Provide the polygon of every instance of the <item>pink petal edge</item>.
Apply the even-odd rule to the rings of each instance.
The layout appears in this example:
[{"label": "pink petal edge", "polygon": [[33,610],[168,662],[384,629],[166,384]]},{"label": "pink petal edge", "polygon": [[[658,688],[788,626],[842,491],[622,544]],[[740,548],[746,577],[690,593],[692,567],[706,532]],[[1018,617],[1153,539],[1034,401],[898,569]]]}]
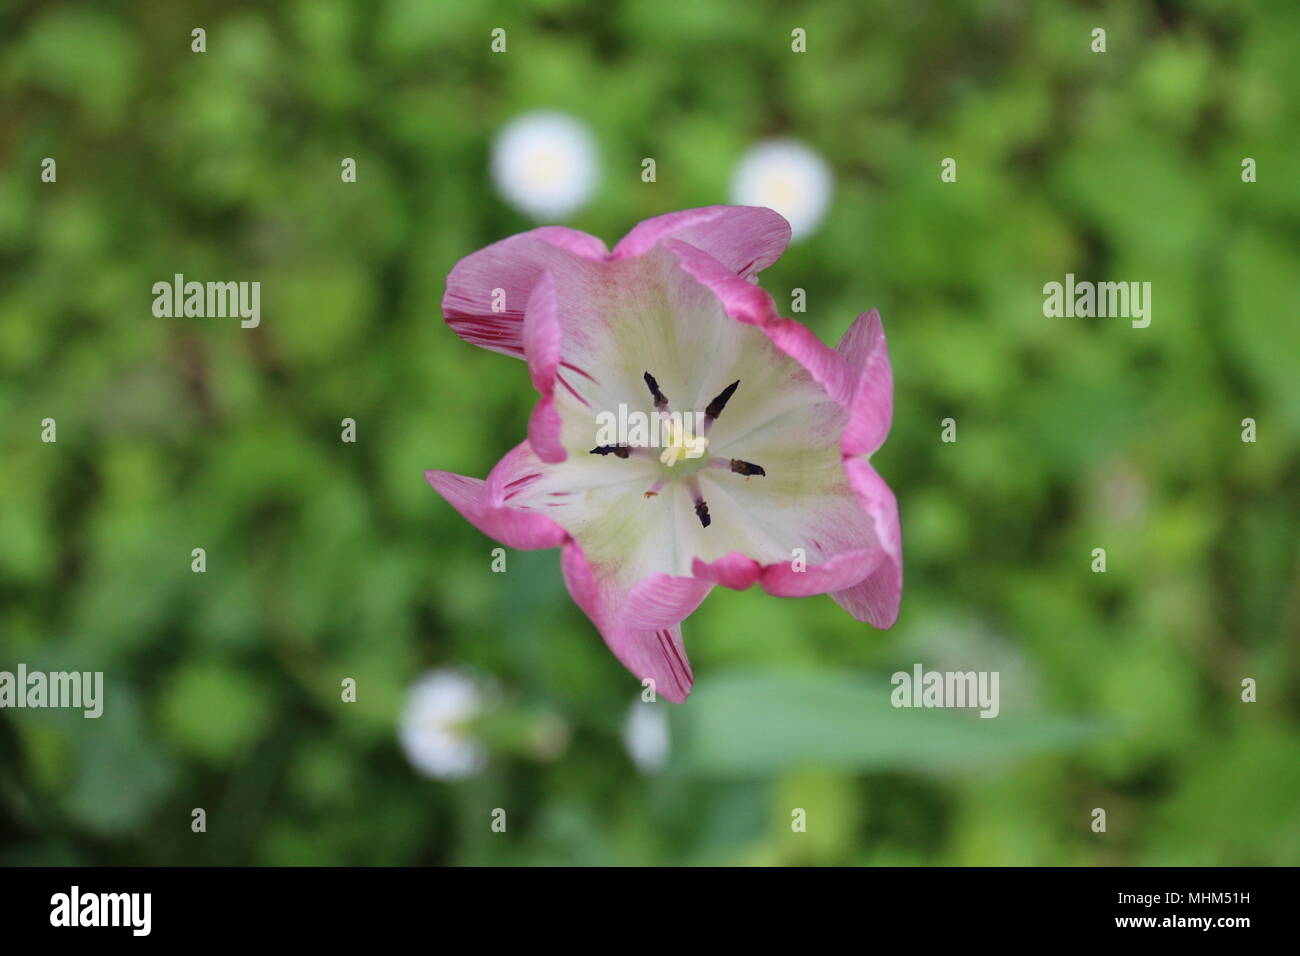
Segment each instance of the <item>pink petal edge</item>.
[{"label": "pink petal edge", "polygon": [[681,240],[707,253],[733,274],[748,280],[779,259],[789,243],[791,231],[788,221],[773,210],[763,207],[716,205],[679,211],[644,220],[627,233],[615,246],[611,258],[619,259],[642,255],[666,239]]},{"label": "pink petal edge", "polygon": [[[672,578],[666,575],[652,576],[628,593],[626,604],[637,598],[629,619],[623,617],[618,595],[608,585],[600,582],[578,543],[571,539],[563,546],[562,567],[569,594],[591,620],[615,657],[640,680],[652,679],[657,694],[675,703],[683,703],[693,687],[693,676],[683,643],[680,623],[670,623],[679,612],[683,618],[693,611],[707,593],[708,588],[674,583],[691,580],[678,578],[665,587],[662,595],[650,594],[655,578]],[[651,627],[638,627],[639,623],[652,623]]]},{"label": "pink petal edge", "polygon": [[893,385],[892,368],[880,317],[876,309],[858,316],[836,346],[836,351],[844,357],[854,383],[853,395],[848,407],[850,417],[841,440],[842,454],[851,456],[874,453],[883,443],[891,427],[893,406]]},{"label": "pink petal edge", "polygon": [[530,417],[528,428],[528,441],[536,455],[544,462],[559,463],[567,457],[561,440],[562,420],[552,400],[561,354],[561,332],[554,278],[550,271],[545,271],[533,288],[524,311],[522,343],[532,382],[541,396]]},{"label": "pink petal edge", "polygon": [[760,288],[736,276],[705,252],[680,240],[668,239],[663,244],[678,260],[687,273],[714,292],[727,315],[736,320],[759,327],[777,348],[801,365],[825,390],[832,399],[847,408],[853,396],[855,382],[844,356],[829,347],[798,321],[780,317],[769,294]]},{"label": "pink petal edge", "polygon": [[[579,260],[604,261],[610,257],[602,240],[579,231],[557,226],[545,226],[503,239],[460,259],[448,274],[442,305],[444,318],[449,327],[464,340],[480,347],[518,358],[524,356],[522,306],[528,302],[535,284],[546,269],[574,268]],[[493,293],[497,288],[505,294],[504,310],[494,311]]]},{"label": "pink petal edge", "polygon": [[884,480],[866,460],[859,458],[847,458],[843,463],[851,485],[863,509],[873,520],[883,559],[867,577],[852,587],[832,592],[831,597],[852,616],[882,629],[890,628],[897,620],[901,596],[903,573],[900,524],[896,498]]},{"label": "pink petal edge", "polygon": [[447,471],[427,470],[425,476],[431,486],[443,496],[465,519],[489,537],[518,550],[533,550],[558,547],[569,538],[566,531],[548,518],[507,506],[492,504],[487,482]]}]

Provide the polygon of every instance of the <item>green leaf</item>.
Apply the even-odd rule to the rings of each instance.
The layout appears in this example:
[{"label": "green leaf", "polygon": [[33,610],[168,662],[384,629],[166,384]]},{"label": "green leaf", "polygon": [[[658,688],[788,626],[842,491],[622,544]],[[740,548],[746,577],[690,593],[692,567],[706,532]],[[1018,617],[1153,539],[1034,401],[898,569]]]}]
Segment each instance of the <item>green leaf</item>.
[{"label": "green leaf", "polygon": [[681,764],[687,772],[702,775],[763,775],[794,767],[815,766],[823,768],[945,770],[987,766],[1046,751],[1076,746],[1097,736],[1102,728],[1093,721],[1038,714],[1004,715],[984,720],[973,710],[894,708],[890,701],[892,687],[887,676],[863,679],[828,673],[716,675],[701,684],[678,714]]}]

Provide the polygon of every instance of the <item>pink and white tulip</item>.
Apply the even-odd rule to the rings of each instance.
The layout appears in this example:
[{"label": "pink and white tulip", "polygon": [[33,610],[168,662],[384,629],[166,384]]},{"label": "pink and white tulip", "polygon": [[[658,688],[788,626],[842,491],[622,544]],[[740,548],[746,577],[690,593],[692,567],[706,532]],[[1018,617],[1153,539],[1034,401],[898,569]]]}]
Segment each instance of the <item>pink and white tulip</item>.
[{"label": "pink and white tulip", "polygon": [[[743,590],[757,583],[774,596],[799,597],[827,593],[855,618],[885,629],[896,620],[902,585],[900,528],[894,494],[868,461],[890,431],[893,377],[878,313],[861,314],[832,350],[799,322],[779,316],[771,297],[756,285],[756,274],[781,257],[791,232],[784,218],[765,208],[716,206],[669,214],[641,222],[610,251],[600,239],[565,227],[542,227],[495,243],[459,261],[448,277],[443,309],[447,323],[467,342],[525,360],[539,396],[524,441],[504,456],[484,481],[444,471],[426,471],[428,480],[464,517],[489,536],[514,549],[562,548],[562,570],[569,591],[623,665],[669,700],[683,702],[693,683],[680,625],[716,584]],[[702,413],[701,436],[672,431],[676,452],[596,443],[598,414],[623,405],[653,414]],[[679,454],[692,440],[704,455]]]}]

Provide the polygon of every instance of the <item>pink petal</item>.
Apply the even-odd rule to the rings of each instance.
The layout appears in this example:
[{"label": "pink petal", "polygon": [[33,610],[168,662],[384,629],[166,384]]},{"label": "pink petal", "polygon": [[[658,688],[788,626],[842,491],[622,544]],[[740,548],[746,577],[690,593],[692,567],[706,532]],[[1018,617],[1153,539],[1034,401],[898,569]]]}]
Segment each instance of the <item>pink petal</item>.
[{"label": "pink petal", "polygon": [[624,595],[602,569],[591,566],[578,542],[571,540],[563,547],[562,566],[567,587],[574,600],[587,614],[612,652],[639,680],[654,680],[656,693],[675,703],[682,703],[690,693],[693,677],[682,640],[680,621],[696,608],[711,585],[666,575],[654,575]]},{"label": "pink petal", "polygon": [[845,333],[835,350],[845,358],[856,386],[849,406],[850,416],[841,441],[842,452],[846,455],[872,454],[883,444],[892,423],[893,389],[892,370],[882,325],[877,310],[860,315]]},{"label": "pink petal", "polygon": [[[604,243],[595,237],[563,227],[546,226],[504,239],[461,259],[448,275],[442,308],[446,322],[460,337],[475,345],[515,357],[523,357],[523,323],[524,309],[535,284],[546,269],[565,274],[579,269],[584,262],[603,261],[608,257]],[[505,298],[503,311],[493,312],[493,292],[501,288]]]},{"label": "pink petal", "polygon": [[844,590],[860,583],[873,572],[885,557],[877,548],[864,548],[839,553],[820,563],[809,563],[801,570],[796,570],[791,562],[760,564],[747,556],[734,552],[714,562],[706,562],[696,558],[691,570],[696,578],[738,590],[745,590],[759,581],[767,592],[778,597],[805,597]]},{"label": "pink petal", "polygon": [[615,247],[612,257],[618,259],[641,255],[665,239],[679,239],[707,253],[732,274],[748,280],[781,257],[790,239],[790,227],[787,221],[772,210],[760,207],[726,206],[720,205],[680,211],[645,220],[632,229]]},{"label": "pink petal", "polygon": [[510,547],[521,550],[543,549],[561,546],[568,537],[564,529],[546,517],[492,502],[488,482],[445,471],[430,470],[425,472],[426,479],[464,518],[485,534]]},{"label": "pink petal", "polygon": [[518,508],[520,496],[533,482],[543,477],[545,466],[536,460],[528,442],[522,442],[510,450],[491,470],[486,480],[487,501],[494,506],[510,506]]},{"label": "pink petal", "polygon": [[533,384],[541,396],[530,418],[528,429],[528,441],[537,455],[543,462],[558,463],[565,459],[566,453],[561,441],[562,423],[559,413],[554,406],[553,395],[561,354],[561,332],[553,273],[547,271],[539,278],[528,300],[523,320],[523,346]]},{"label": "pink petal", "polygon": [[851,588],[864,580],[884,559],[879,549],[865,548],[836,554],[821,564],[808,564],[801,570],[796,570],[791,561],[767,565],[762,568],[761,583],[765,590],[777,597],[804,597]]},{"label": "pink petal", "polygon": [[737,277],[710,255],[682,241],[669,238],[663,245],[674,254],[687,273],[714,292],[727,315],[736,320],[759,327],[777,348],[800,364],[826,391],[831,398],[845,407],[849,405],[856,383],[843,356],[823,343],[813,332],[795,320],[780,317],[770,296],[760,288]]},{"label": "pink petal", "polygon": [[863,509],[873,520],[879,545],[883,550],[884,556],[877,568],[858,584],[831,594],[832,598],[856,619],[866,621],[879,628],[890,628],[897,619],[902,587],[902,560],[900,524],[895,496],[884,481],[869,463],[859,458],[846,458],[844,465],[854,491]]},{"label": "pink petal", "polygon": [[735,590],[746,590],[759,580],[763,566],[751,558],[739,552],[732,552],[712,562],[706,562],[697,557],[692,561],[692,572],[695,577],[716,583]]},{"label": "pink petal", "polygon": [[657,630],[677,626],[696,609],[712,589],[714,583],[702,579],[660,573],[652,575],[633,587],[619,610],[620,623],[636,630]]},{"label": "pink petal", "polygon": [[567,250],[581,257],[595,261],[602,261],[609,258],[610,254],[604,241],[599,238],[583,232],[566,227],[553,225],[539,227],[522,234],[542,239],[550,244]]},{"label": "pink petal", "polygon": [[525,308],[522,333],[522,343],[534,387],[542,394],[549,394],[553,387],[555,376],[561,357],[561,335],[554,277],[552,273],[548,271],[542,273],[531,292]]},{"label": "pink petal", "polygon": [[561,440],[563,425],[561,417],[554,405],[553,399],[549,394],[539,399],[529,418],[527,434],[529,443],[538,458],[547,463],[558,463],[564,461],[567,455]]}]

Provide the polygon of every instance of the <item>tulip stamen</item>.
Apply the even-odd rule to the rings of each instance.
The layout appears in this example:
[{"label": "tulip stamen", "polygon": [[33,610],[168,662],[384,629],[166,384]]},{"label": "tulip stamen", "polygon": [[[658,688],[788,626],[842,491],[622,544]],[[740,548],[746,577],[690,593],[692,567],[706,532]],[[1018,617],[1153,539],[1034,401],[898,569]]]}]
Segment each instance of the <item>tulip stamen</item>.
[{"label": "tulip stamen", "polygon": [[647,370],[643,375],[644,380],[652,396],[656,410],[660,412],[665,412],[668,408],[668,399],[661,390],[654,376]]},{"label": "tulip stamen", "polygon": [[656,458],[663,468],[671,469],[687,459],[704,459],[692,465],[683,464],[681,476],[671,476],[666,470],[642,495],[647,499],[658,496],[673,477],[685,481],[692,500],[694,512],[702,527],[709,528],[712,518],[695,473],[701,467],[732,472],[748,478],[766,476],[766,470],[760,465],[740,459],[707,455],[709,439],[704,435],[713,422],[719,417],[740,384],[739,380],[730,384],[709,403],[705,410],[702,424],[696,432],[669,411],[669,402],[654,376],[648,370],[642,374],[664,431],[664,444],[661,449],[628,444],[597,445],[589,453],[604,456],[613,455],[621,459],[636,457]]},{"label": "tulip stamen", "polygon": [[703,497],[701,489],[696,479],[692,478],[687,481],[687,486],[692,498],[695,513],[703,528],[710,527],[711,521],[708,506]]},{"label": "tulip stamen", "polygon": [[738,459],[730,459],[729,466],[732,472],[748,477],[751,476],[766,476],[765,469],[761,466],[753,463]]},{"label": "tulip stamen", "polygon": [[704,429],[707,433],[713,421],[719,417],[740,383],[739,379],[728,386],[709,403],[705,410]]},{"label": "tulip stamen", "polygon": [[702,526],[706,528],[712,523],[707,504],[701,497],[694,502],[694,510]]},{"label": "tulip stamen", "polygon": [[711,457],[707,463],[707,467],[714,470],[727,471],[747,477],[761,477],[766,476],[766,470],[760,465],[745,460],[720,457]]}]

